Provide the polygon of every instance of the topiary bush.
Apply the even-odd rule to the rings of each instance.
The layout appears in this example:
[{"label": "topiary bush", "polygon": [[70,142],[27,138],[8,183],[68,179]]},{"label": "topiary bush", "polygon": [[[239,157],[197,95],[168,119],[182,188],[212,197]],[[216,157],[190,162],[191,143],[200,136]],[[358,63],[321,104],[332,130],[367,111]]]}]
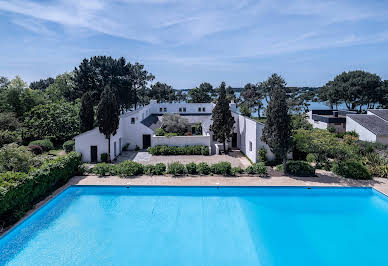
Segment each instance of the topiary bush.
[{"label": "topiary bush", "polygon": [[100,156],[101,162],[106,162],[104,163],[108,162],[108,154],[106,153],[102,153]]},{"label": "topiary bush", "polygon": [[64,141],[63,148],[67,154],[68,153],[74,151],[75,143],[75,141],[73,140],[69,140],[65,142]]},{"label": "topiary bush", "polygon": [[150,164],[148,165],[144,165],[144,174],[147,175],[154,175],[155,173],[155,166]]},{"label": "topiary bush", "polygon": [[39,145],[43,150],[44,151],[48,151],[54,149],[54,146],[52,142],[48,139],[43,139],[41,140],[37,140],[30,142],[28,146],[35,145]]},{"label": "topiary bush", "polygon": [[147,148],[147,152],[148,152],[153,155],[209,155],[209,148],[208,146],[200,145],[184,146],[180,147],[176,146],[158,145],[155,145],[157,146]]},{"label": "topiary bush", "polygon": [[364,166],[361,162],[354,160],[348,160],[344,161],[340,161],[334,164],[332,171],[337,174],[343,177],[354,179],[370,179],[372,178],[370,173],[366,166]]},{"label": "topiary bush", "polygon": [[125,161],[116,165],[116,173],[121,177],[135,176],[140,175],[144,173],[144,167],[142,164],[132,161]]},{"label": "topiary bush", "polygon": [[115,167],[111,164],[103,163],[99,163],[95,165],[91,170],[92,173],[99,176],[103,176],[114,175],[115,173]]},{"label": "topiary bush", "polygon": [[267,168],[263,162],[259,162],[257,163],[253,163],[251,166],[247,167],[245,171],[248,173],[246,174],[254,175],[258,175],[263,176],[267,175]]},{"label": "topiary bush", "polygon": [[197,173],[197,167],[195,163],[193,162],[186,164],[187,173],[192,175],[196,175]]},{"label": "topiary bush", "polygon": [[167,173],[172,175],[175,176],[181,176],[186,174],[187,172],[186,168],[185,167],[182,163],[178,162],[175,162],[168,164]]},{"label": "topiary bush", "polygon": [[155,166],[155,167],[154,171],[155,175],[161,175],[165,174],[166,170],[166,165],[162,163],[157,163]]},{"label": "topiary bush", "polygon": [[245,173],[244,172],[244,170],[240,167],[233,167],[231,170],[231,175],[234,176],[241,174]]},{"label": "topiary bush", "polygon": [[197,165],[197,169],[196,169],[198,174],[203,175],[209,175],[211,171],[210,166],[206,163],[202,162]]},{"label": "topiary bush", "polygon": [[202,146],[201,149],[201,155],[209,156],[208,155],[210,154],[210,150],[208,146]]},{"label": "topiary bush", "polygon": [[28,146],[28,149],[33,153],[36,155],[39,155],[43,153],[43,149],[38,145],[30,145],[32,146]]},{"label": "topiary bush", "polygon": [[290,160],[292,161],[287,161],[286,168],[286,173],[296,176],[315,176],[315,168],[305,161],[294,161]]},{"label": "topiary bush", "polygon": [[211,172],[214,174],[222,175],[226,176],[231,174],[231,168],[232,170],[231,163],[229,162],[221,162],[213,164],[212,164],[211,168]]}]

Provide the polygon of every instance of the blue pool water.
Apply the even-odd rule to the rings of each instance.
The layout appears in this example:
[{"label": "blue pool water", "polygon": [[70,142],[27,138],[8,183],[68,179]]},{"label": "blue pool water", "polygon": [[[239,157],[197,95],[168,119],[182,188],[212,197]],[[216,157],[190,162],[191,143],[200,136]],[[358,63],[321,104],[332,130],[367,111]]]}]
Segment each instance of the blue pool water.
[{"label": "blue pool water", "polygon": [[388,265],[387,247],[388,233],[388,201],[385,196],[370,188],[282,188],[262,187],[257,188],[197,187],[70,187],[0,239],[0,264],[19,265],[210,265],[351,265]]}]

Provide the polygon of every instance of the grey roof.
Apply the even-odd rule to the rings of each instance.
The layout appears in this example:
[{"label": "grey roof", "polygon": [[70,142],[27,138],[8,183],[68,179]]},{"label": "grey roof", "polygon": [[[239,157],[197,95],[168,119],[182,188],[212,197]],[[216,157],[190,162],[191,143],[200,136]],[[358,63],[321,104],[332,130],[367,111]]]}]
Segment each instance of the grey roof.
[{"label": "grey roof", "polygon": [[[162,124],[163,117],[162,115],[158,115],[152,114],[143,120],[141,123],[150,128],[155,132],[157,128],[160,128]],[[204,126],[208,125],[211,118],[211,114],[206,114],[194,115],[186,114],[181,116],[187,119],[190,124],[192,124],[201,123],[203,127]]]},{"label": "grey roof", "polygon": [[371,110],[368,110],[368,111],[385,120],[388,121],[388,109],[375,109]]},{"label": "grey roof", "polygon": [[142,121],[141,122],[141,123],[150,128],[155,132],[157,128],[160,128],[162,123],[161,120],[161,116],[155,115],[150,115]]},{"label": "grey roof", "polygon": [[384,136],[388,135],[388,122],[374,115],[358,114],[349,114],[351,115],[347,115],[347,116],[355,121],[365,128],[372,132],[373,133],[378,136]]}]

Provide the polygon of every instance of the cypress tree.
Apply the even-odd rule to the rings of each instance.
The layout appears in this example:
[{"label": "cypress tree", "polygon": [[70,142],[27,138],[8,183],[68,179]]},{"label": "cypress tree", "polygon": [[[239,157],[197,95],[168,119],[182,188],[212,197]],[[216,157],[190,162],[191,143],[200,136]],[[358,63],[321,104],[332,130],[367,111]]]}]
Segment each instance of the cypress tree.
[{"label": "cypress tree", "polygon": [[270,100],[267,109],[267,119],[263,131],[262,140],[267,143],[271,150],[275,155],[283,160],[284,171],[286,171],[286,166],[287,154],[292,145],[290,115],[289,117],[288,111],[286,89],[286,83],[282,77],[274,73],[268,80],[268,84],[271,84]]},{"label": "cypress tree", "polygon": [[229,101],[227,100],[226,93],[225,82],[222,82],[219,89],[219,96],[217,100],[212,112],[212,120],[213,122],[210,128],[216,138],[219,142],[223,143],[224,151],[225,153],[229,153],[226,149],[226,141],[229,141],[233,134],[233,128],[235,122],[230,110]]},{"label": "cypress tree", "polygon": [[110,152],[110,143],[111,135],[115,135],[119,126],[119,105],[117,101],[116,93],[113,91],[109,85],[106,85],[101,95],[100,101],[97,107],[97,118],[100,132],[105,135],[105,136],[108,141],[108,157],[110,161],[110,157],[111,159]]},{"label": "cypress tree", "polygon": [[93,100],[89,92],[85,92],[81,98],[81,103],[79,117],[80,115],[80,132],[82,133],[87,131],[93,129],[94,123],[94,107]]}]

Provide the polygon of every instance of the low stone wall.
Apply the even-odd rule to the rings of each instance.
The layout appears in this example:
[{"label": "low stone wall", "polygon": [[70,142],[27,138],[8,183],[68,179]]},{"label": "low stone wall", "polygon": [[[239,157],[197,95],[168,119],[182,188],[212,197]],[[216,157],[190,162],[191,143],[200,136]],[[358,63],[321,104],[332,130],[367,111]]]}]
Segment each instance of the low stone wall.
[{"label": "low stone wall", "polygon": [[152,136],[151,141],[151,145],[154,146],[160,145],[177,146],[182,146],[201,145],[210,146],[211,144],[211,137],[209,136],[174,136],[170,137],[160,136]]}]

